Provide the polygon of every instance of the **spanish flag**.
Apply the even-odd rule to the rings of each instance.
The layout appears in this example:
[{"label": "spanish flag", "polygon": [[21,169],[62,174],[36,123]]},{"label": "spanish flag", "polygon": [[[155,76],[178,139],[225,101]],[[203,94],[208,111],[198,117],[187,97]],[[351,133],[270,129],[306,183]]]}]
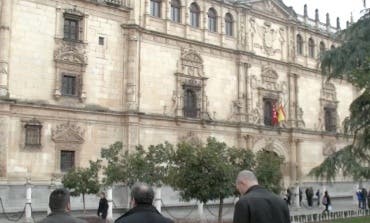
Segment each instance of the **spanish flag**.
[{"label": "spanish flag", "polygon": [[285,120],[285,114],[284,109],[282,104],[281,103],[277,111],[277,118],[279,123]]}]

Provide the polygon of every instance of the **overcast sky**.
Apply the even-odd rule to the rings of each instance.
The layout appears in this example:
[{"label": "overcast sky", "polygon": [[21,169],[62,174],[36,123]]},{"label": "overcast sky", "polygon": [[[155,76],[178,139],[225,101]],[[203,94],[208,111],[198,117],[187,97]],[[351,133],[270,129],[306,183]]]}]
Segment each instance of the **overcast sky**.
[{"label": "overcast sky", "polygon": [[[351,11],[353,13],[354,21],[355,21],[361,16],[360,12],[363,8],[363,0],[282,0],[288,6],[292,6],[297,13],[303,15],[304,4],[307,4],[308,10],[308,14],[310,18],[315,18],[315,8],[319,9],[320,21],[325,22],[326,20],[326,13],[329,12],[330,16],[331,25],[336,26],[336,18],[340,16],[341,27],[344,28],[347,20],[350,20]],[[367,7],[370,7],[370,0],[367,0]]]}]

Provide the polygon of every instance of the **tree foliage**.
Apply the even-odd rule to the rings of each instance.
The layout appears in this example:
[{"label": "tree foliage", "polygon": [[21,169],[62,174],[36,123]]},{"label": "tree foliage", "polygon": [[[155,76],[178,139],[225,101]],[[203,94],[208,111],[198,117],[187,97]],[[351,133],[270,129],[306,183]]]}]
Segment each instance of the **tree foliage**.
[{"label": "tree foliage", "polygon": [[225,143],[217,141],[215,138],[208,138],[206,145],[203,146],[199,145],[198,146],[183,142],[179,144],[176,151],[173,156],[170,171],[170,177],[169,184],[175,189],[180,191],[180,195],[183,199],[188,201],[192,199],[205,203],[211,200],[220,200],[219,221],[221,221],[222,215],[223,199],[233,195],[235,191],[234,183],[237,172],[243,169],[251,169],[254,164],[253,153],[248,150],[243,150],[235,148],[229,148]]},{"label": "tree foliage", "polygon": [[338,34],[338,37],[341,42],[341,46],[326,52],[322,55],[321,62],[322,73],[330,78],[336,78],[345,79],[361,90],[361,95],[350,104],[350,115],[345,121],[345,132],[353,136],[353,140],[352,144],[347,146],[328,157],[317,167],[311,170],[310,174],[320,178],[325,178],[330,181],[335,179],[336,175],[340,173],[354,177],[354,179],[370,179],[370,99],[370,12],[368,11],[359,21],[352,25],[347,29]]},{"label": "tree foliage", "polygon": [[256,162],[257,164],[255,170],[256,176],[259,182],[259,184],[272,191],[277,194],[279,194],[282,189],[281,182],[281,180],[283,176],[281,171],[281,167],[284,161],[284,158],[280,157],[276,154],[272,152],[262,150],[256,153]]},{"label": "tree foliage", "polygon": [[130,187],[137,182],[145,182],[151,185],[158,186],[162,185],[165,182],[167,175],[168,162],[170,159],[171,154],[173,150],[173,146],[168,143],[161,144],[154,146],[149,146],[146,151],[142,146],[137,146],[134,151],[123,151],[123,146],[121,142],[117,142],[102,150],[101,155],[107,162],[107,164],[104,168],[104,174],[105,176],[104,181],[106,185],[111,185],[115,183],[122,183]]},{"label": "tree foliage", "polygon": [[94,194],[98,193],[100,189],[100,185],[98,175],[99,171],[101,167],[101,161],[95,161],[97,162],[90,161],[90,166],[86,168],[74,168],[69,171],[63,176],[62,181],[64,187],[69,189],[72,196],[78,196],[82,195],[83,201],[83,208],[85,213],[85,194]]}]

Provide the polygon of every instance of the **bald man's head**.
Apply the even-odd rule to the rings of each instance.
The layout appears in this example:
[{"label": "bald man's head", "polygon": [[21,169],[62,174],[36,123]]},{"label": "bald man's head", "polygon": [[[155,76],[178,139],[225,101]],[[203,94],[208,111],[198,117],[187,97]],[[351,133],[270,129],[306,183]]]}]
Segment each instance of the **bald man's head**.
[{"label": "bald man's head", "polygon": [[253,185],[258,185],[258,181],[255,175],[252,171],[246,170],[244,170],[240,172],[239,173],[236,180],[236,187],[240,194],[242,195],[246,193],[250,187],[255,186]]},{"label": "bald man's head", "polygon": [[150,205],[153,203],[154,197],[154,190],[149,185],[142,183],[138,183],[133,186],[131,193],[132,200],[134,201],[134,206],[141,205]]}]

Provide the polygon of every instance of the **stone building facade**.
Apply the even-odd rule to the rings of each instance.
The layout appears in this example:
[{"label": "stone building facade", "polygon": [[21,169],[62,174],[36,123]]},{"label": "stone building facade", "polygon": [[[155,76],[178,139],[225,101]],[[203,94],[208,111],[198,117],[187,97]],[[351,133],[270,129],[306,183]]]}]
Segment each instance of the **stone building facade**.
[{"label": "stone building facade", "polygon": [[[328,82],[320,73],[318,58],[321,51],[339,45],[332,39],[338,27],[331,27],[329,16],[323,24],[317,16],[313,19],[300,15],[279,0],[62,0],[1,0],[0,56],[0,173],[3,184],[22,182],[28,177],[35,183],[47,185],[53,179],[58,179],[70,166],[86,166],[89,160],[99,159],[101,148],[121,140],[127,150],[139,144],[146,146],[167,141],[175,143],[183,139],[197,138],[203,140],[212,135],[230,145],[258,151],[263,149],[273,151],[285,158],[283,182],[285,186],[312,180],[305,174],[334,151],[349,143],[348,139],[343,133],[342,121],[349,115],[348,107],[359,91],[344,80],[332,79]],[[275,127],[269,124],[269,110],[273,104],[283,105],[287,120]]]}]

